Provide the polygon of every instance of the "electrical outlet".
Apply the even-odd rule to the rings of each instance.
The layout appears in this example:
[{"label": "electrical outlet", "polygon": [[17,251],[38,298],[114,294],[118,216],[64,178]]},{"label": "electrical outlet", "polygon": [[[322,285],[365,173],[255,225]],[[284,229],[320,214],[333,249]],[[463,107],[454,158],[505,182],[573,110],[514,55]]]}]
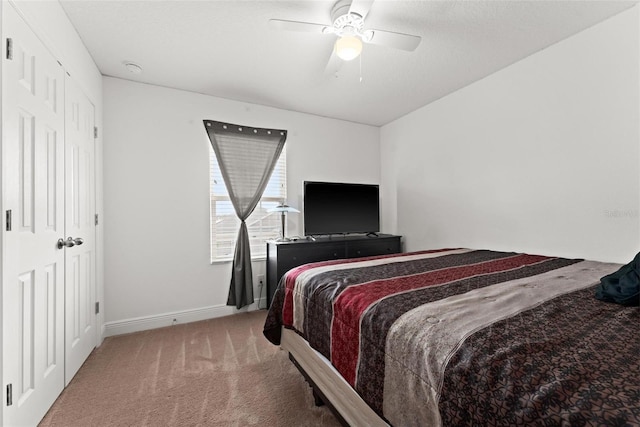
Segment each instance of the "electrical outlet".
[{"label": "electrical outlet", "polygon": [[266,288],[265,284],[265,275],[263,274],[259,274],[258,276],[257,274],[258,288],[258,294],[259,298],[258,303],[258,307],[260,310],[260,302],[262,298],[263,292]]}]

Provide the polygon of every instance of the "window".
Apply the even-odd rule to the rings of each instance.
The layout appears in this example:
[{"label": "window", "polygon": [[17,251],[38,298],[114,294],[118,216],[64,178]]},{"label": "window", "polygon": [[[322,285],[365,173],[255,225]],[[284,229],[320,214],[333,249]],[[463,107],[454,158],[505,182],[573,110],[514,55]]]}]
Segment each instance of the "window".
[{"label": "window", "polygon": [[[226,189],[216,157],[213,149],[209,145],[210,159],[210,196],[211,262],[233,259],[234,250],[240,222],[236,215]],[[266,240],[278,238],[281,232],[281,220],[279,212],[269,212],[269,210],[286,200],[286,146],[281,153],[268,184],[260,201],[246,222],[249,234],[252,258],[266,257]]]}]

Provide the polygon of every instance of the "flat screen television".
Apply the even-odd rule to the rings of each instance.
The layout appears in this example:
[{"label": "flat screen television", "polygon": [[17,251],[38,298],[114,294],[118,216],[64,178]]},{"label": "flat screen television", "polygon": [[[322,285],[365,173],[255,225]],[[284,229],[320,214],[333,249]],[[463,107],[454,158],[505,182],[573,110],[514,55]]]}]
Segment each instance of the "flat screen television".
[{"label": "flat screen television", "polygon": [[360,184],[304,181],[304,206],[303,210],[304,232],[306,236],[357,233],[378,233],[380,228],[379,209],[379,186],[372,184]]}]

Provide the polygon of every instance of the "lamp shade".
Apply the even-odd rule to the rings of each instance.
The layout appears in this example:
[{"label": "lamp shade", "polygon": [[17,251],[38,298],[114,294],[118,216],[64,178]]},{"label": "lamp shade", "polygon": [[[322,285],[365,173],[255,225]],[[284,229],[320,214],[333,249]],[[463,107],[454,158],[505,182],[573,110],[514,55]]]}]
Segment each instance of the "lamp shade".
[{"label": "lamp shade", "polygon": [[267,210],[270,212],[288,212],[299,213],[300,211],[295,208],[292,207],[285,204],[281,204],[277,206],[269,209]]},{"label": "lamp shade", "polygon": [[345,35],[345,36],[338,38],[335,44],[335,51],[337,56],[343,60],[348,61],[355,59],[361,53],[362,49],[362,42],[360,38],[356,36],[352,35]]}]

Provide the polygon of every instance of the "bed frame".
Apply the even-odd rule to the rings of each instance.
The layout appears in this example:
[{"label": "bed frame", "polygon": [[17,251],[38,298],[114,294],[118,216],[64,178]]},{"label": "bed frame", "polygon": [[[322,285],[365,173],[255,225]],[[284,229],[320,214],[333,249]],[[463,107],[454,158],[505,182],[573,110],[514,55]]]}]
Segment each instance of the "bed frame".
[{"label": "bed frame", "polygon": [[289,357],[312,387],[316,405],[323,403],[329,407],[343,425],[350,426],[360,426],[364,425],[374,427],[390,426],[372,410],[343,378],[325,357],[310,347],[308,343],[296,333],[291,330],[283,328],[282,333],[281,348],[289,353]]}]

